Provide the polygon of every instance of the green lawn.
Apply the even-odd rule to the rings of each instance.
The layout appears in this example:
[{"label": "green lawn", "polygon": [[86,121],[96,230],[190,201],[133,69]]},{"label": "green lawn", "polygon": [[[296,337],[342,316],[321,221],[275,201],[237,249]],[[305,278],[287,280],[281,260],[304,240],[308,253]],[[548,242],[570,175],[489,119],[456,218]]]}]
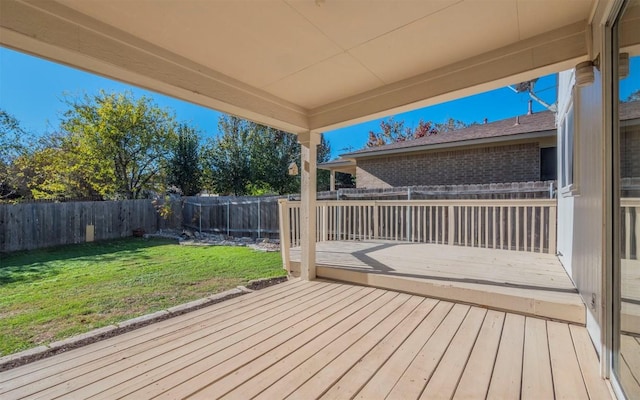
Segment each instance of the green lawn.
[{"label": "green lawn", "polygon": [[171,241],[127,238],[122,240],[74,245],[42,250],[0,255],[0,355],[5,355],[68,337],[100,327],[197,299],[232,288],[253,279],[285,275],[279,253],[264,253],[241,247],[208,247],[180,246]]}]

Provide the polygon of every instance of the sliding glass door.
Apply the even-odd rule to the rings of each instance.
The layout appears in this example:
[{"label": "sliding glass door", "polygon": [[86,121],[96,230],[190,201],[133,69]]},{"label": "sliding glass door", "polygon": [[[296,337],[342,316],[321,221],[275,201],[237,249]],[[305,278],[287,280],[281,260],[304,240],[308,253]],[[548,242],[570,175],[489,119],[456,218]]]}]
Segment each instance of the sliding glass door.
[{"label": "sliding glass door", "polygon": [[613,238],[618,254],[614,262],[614,334],[613,373],[628,399],[640,399],[640,0],[631,0],[625,4],[613,28],[613,69],[614,153],[615,199],[617,203],[614,209],[618,216]]}]

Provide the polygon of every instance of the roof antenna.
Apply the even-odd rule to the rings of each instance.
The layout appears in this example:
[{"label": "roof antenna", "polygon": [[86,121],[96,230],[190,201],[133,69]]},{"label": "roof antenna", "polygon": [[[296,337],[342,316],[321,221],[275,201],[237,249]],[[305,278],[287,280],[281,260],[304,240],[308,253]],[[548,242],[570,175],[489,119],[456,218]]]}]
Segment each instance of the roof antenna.
[{"label": "roof antenna", "polygon": [[519,83],[514,86],[507,86],[516,93],[521,93],[527,91],[530,97],[537,102],[547,109],[553,112],[557,112],[557,106],[554,104],[549,104],[544,101],[537,96],[534,92],[534,87],[536,82],[538,78],[532,80]]},{"label": "roof antenna", "polygon": [[519,118],[519,116],[516,116],[516,120],[514,126],[516,126],[520,125]]}]

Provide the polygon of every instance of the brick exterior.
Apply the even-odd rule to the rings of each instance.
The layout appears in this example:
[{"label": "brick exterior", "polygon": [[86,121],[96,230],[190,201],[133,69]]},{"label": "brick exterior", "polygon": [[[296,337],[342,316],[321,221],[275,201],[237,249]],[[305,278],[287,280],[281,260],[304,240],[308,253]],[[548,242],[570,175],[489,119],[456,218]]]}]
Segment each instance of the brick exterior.
[{"label": "brick exterior", "polygon": [[358,188],[382,188],[402,186],[425,185],[451,185],[538,181],[540,177],[540,151],[538,142],[509,145],[433,152],[414,154],[403,154],[378,158],[364,159],[357,159],[357,168],[356,183]]}]

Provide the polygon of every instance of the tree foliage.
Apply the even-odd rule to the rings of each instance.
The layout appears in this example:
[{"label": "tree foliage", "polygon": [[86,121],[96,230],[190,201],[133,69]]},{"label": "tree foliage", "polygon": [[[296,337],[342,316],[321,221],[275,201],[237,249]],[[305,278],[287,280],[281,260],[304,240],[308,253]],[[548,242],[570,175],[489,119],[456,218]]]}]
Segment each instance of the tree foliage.
[{"label": "tree foliage", "polygon": [[245,195],[251,179],[251,142],[248,122],[233,116],[221,116],[218,122],[218,129],[222,134],[207,141],[202,152],[202,163],[204,167],[205,187],[214,192],[222,194]]},{"label": "tree foliage", "polygon": [[629,102],[640,101],[640,89],[636,90],[629,95],[625,101],[625,102]]},{"label": "tree foliage", "polygon": [[61,125],[63,134],[60,138],[59,148],[74,162],[68,166],[72,184],[80,184],[75,175],[88,184],[91,189],[106,197],[111,197],[132,199],[140,198],[144,190],[160,192],[164,184],[163,180],[164,164],[177,137],[174,117],[165,110],[159,108],[151,99],[144,97],[135,100],[130,93],[120,94],[101,92],[94,96],[85,95],[82,99],[68,101],[69,110],[65,112]]},{"label": "tree foliage", "polygon": [[370,130],[366,147],[377,147],[392,143],[401,142],[452,131],[467,127],[468,125],[461,121],[451,118],[442,123],[435,123],[431,121],[424,121],[421,119],[415,128],[405,127],[404,121],[396,121],[392,116],[389,119],[380,121],[380,130],[376,132]]},{"label": "tree foliage", "polygon": [[[271,193],[284,194],[300,192],[300,177],[288,175],[288,167],[292,161],[299,165],[300,155],[300,146],[295,135],[235,117],[226,115],[219,118],[218,128],[221,134],[206,143],[202,152],[202,161],[205,185],[211,191],[222,194],[245,195],[259,195]],[[330,150],[328,142],[323,138],[318,150],[318,162],[328,161]],[[319,179],[319,185],[324,178],[328,188],[329,176]]]},{"label": "tree foliage", "polygon": [[180,124],[177,129],[178,137],[171,150],[171,154],[168,161],[167,174],[167,183],[178,188],[183,195],[188,196],[192,196],[198,194],[202,189],[202,172],[200,164],[199,139],[198,133],[192,128],[185,124]]},{"label": "tree foliage", "polygon": [[14,166],[15,160],[27,153],[28,149],[25,144],[28,135],[26,131],[22,128],[20,123],[15,117],[4,110],[0,109],[0,199],[19,197],[24,193],[20,189],[20,182],[16,174]]}]

